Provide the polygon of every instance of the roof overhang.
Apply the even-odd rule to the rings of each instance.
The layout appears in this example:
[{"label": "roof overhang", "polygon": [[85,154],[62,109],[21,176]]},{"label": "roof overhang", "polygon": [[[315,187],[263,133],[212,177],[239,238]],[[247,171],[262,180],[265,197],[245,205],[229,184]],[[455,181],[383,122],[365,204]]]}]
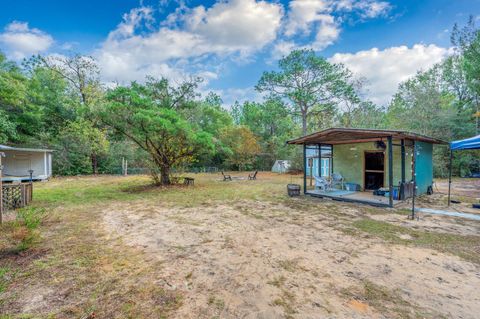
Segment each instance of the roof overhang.
[{"label": "roof overhang", "polygon": [[14,147],[4,145],[0,145],[0,151],[14,151],[33,152],[53,152],[53,150],[47,149],[28,148]]},{"label": "roof overhang", "polygon": [[398,130],[364,129],[345,128],[331,128],[321,131],[295,139],[287,141],[287,144],[348,144],[384,140],[389,137],[396,139],[403,139],[413,141],[418,141],[436,144],[449,144],[446,142],[438,139],[415,133]]}]

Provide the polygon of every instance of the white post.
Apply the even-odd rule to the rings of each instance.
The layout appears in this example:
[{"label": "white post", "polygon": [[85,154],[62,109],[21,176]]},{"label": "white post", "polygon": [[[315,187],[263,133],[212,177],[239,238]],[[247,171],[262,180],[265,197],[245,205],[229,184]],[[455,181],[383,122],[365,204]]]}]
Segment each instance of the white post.
[{"label": "white post", "polygon": [[[48,171],[47,167],[48,163],[47,152],[44,152],[44,174],[47,178],[48,175]],[[31,170],[31,167],[30,168]]]},{"label": "white post", "polygon": [[128,174],[128,160],[125,160],[125,176],[129,175]]}]

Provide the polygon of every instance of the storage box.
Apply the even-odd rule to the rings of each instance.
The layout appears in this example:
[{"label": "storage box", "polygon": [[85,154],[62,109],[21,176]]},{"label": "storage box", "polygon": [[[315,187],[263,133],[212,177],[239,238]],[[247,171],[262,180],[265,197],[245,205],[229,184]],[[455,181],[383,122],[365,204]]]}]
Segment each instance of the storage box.
[{"label": "storage box", "polygon": [[360,191],[360,189],[361,189],[359,184],[353,183],[345,183],[344,186],[345,184],[345,189],[349,191]]}]

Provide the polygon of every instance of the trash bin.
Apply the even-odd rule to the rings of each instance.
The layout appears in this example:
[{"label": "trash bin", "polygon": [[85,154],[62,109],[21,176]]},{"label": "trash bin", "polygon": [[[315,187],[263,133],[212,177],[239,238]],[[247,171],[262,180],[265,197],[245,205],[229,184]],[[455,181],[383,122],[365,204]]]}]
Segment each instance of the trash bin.
[{"label": "trash bin", "polygon": [[300,191],[301,189],[300,185],[296,184],[288,184],[287,187],[287,191],[289,196],[291,197],[295,196],[299,196],[300,195]]}]

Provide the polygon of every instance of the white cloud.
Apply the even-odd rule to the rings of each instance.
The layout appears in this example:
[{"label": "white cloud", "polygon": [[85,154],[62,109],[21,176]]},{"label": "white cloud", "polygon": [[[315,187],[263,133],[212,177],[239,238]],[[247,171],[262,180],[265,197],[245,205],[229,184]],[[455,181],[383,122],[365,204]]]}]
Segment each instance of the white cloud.
[{"label": "white cloud", "polygon": [[30,55],[39,53],[48,50],[54,42],[52,36],[38,29],[29,27],[27,22],[22,22],[14,21],[6,26],[3,33],[0,33],[0,41],[5,47],[6,52],[8,56],[14,59],[19,60],[29,56]]},{"label": "white cloud", "polygon": [[311,29],[311,24],[315,22],[325,20],[325,18],[332,17],[328,14],[332,11],[330,5],[328,1],[318,0],[294,0],[289,3],[289,10],[288,17],[285,34],[288,36],[292,36],[300,31],[303,33],[310,33]]},{"label": "white cloud", "polygon": [[274,3],[269,3],[264,1],[246,0],[233,0],[225,2],[218,2],[208,9],[201,6],[194,8],[182,17],[188,31],[201,36],[222,51],[249,51],[261,48],[275,39],[280,26],[283,13],[282,6]]},{"label": "white cloud", "polygon": [[316,32],[315,39],[312,43],[312,47],[316,50],[321,50],[334,42],[338,37],[340,33],[340,27],[331,13],[333,9],[330,1],[324,0],[292,0],[289,5],[289,11],[285,29],[285,36],[293,36],[299,34],[306,36],[308,36],[314,32]]},{"label": "white cloud", "polygon": [[[300,36],[307,37],[308,45],[315,50],[320,51],[334,43],[339,38],[342,28],[342,24],[348,16],[351,19],[356,16],[359,20],[371,19],[387,15],[390,11],[392,7],[388,2],[375,0],[294,0],[289,3],[289,9],[288,14],[284,28],[284,33],[287,37]],[[309,39],[313,34],[313,40]]]},{"label": "white cloud", "polygon": [[337,10],[353,11],[357,11],[361,18],[374,18],[384,16],[386,16],[392,8],[391,4],[385,1],[371,0],[341,0],[334,3]]},{"label": "white cloud", "polygon": [[329,59],[330,62],[339,63],[343,63],[357,76],[365,77],[368,81],[367,88],[367,96],[374,102],[380,105],[385,105],[389,103],[399,84],[414,75],[420,70],[425,70],[437,63],[442,61],[449,53],[448,49],[432,45],[417,44],[410,48],[406,46],[393,47],[382,50],[375,48],[369,50],[343,54],[337,53]]},{"label": "white cloud", "polygon": [[391,8],[391,6],[388,2],[366,1],[365,2],[361,2],[361,3],[358,8],[362,10],[361,15],[365,18],[374,18],[379,16],[383,16],[387,14]]},{"label": "white cloud", "polygon": [[294,42],[293,41],[289,41],[279,40],[274,46],[272,50],[271,55],[272,60],[278,60],[289,54],[296,46]]},{"label": "white cloud", "polygon": [[[166,21],[157,28],[152,27],[155,23],[152,14],[152,9],[146,7],[136,8],[124,15],[123,20],[110,34],[99,50],[95,52],[104,73],[108,80],[128,81],[134,79],[138,80],[149,74],[158,76],[173,72],[173,64],[177,67],[182,64],[189,72],[196,68],[200,68],[203,73],[206,66],[201,63],[193,64],[191,60],[214,55],[221,58],[233,55],[248,56],[275,40],[277,31],[280,27],[284,9],[279,4],[253,0],[232,0],[218,2],[208,9],[203,6],[192,8],[181,7],[167,17]],[[185,63],[185,59],[190,59],[189,63]],[[150,32],[141,32],[146,29]]]}]

